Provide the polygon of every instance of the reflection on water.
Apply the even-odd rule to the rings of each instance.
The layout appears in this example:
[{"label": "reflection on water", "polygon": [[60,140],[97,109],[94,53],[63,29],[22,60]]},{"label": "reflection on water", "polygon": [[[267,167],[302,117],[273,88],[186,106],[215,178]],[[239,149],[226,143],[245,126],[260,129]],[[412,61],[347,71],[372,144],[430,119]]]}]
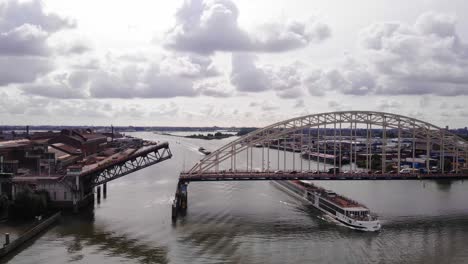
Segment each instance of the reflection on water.
[{"label": "reflection on water", "polygon": [[66,215],[63,221],[71,224],[67,225],[62,225],[55,229],[57,236],[71,238],[71,240],[66,242],[67,253],[71,255],[70,260],[75,261],[81,260],[84,256],[82,253],[83,246],[89,247],[93,247],[109,256],[116,257],[122,257],[137,260],[141,263],[168,263],[166,247],[158,247],[153,244],[147,244],[143,243],[137,239],[105,230],[94,224],[94,209],[88,210],[78,217],[74,215]]},{"label": "reflection on water", "polygon": [[438,181],[434,181],[437,186],[439,190],[443,191],[447,191],[447,193],[450,189],[452,184],[457,181],[444,180],[440,180]]},{"label": "reflection on water", "polygon": [[[171,211],[170,204],[176,187],[178,172],[203,157],[197,150],[200,146],[213,150],[234,138],[211,141],[164,136],[148,133],[134,133],[147,138],[169,140],[174,157],[170,160],[111,182],[108,186],[108,198],[94,208],[78,216],[66,215],[61,223],[47,232],[24,251],[12,257],[9,263],[222,263],[468,263],[468,251],[465,246],[468,239],[468,184],[464,182],[438,182],[430,181],[396,182],[323,182],[317,183],[366,204],[371,210],[379,214],[383,224],[382,232],[374,233],[357,232],[322,220],[320,212],[299,202],[276,188],[268,182],[232,182],[190,183],[189,188],[189,207],[186,215],[173,225],[171,221]],[[259,155],[259,149],[254,149],[255,155]]]}]

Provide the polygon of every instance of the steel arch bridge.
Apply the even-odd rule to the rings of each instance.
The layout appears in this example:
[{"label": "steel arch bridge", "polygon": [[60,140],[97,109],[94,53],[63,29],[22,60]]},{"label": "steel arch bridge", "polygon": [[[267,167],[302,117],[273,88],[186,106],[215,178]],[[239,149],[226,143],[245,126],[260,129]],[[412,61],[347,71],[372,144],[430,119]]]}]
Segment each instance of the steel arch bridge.
[{"label": "steel arch bridge", "polygon": [[[309,115],[290,119],[256,130],[222,147],[203,158],[189,170],[180,174],[180,182],[234,180],[279,180],[294,179],[325,180],[376,179],[415,179],[468,178],[467,166],[468,142],[447,130],[423,121],[405,116],[382,112],[364,111],[341,111]],[[346,173],[341,170],[345,167],[349,168]],[[327,170],[331,166],[337,169]]]},{"label": "steel arch bridge", "polygon": [[365,111],[341,111],[309,115],[282,121],[254,131],[227,144],[203,158],[188,171],[181,172],[172,207],[172,219],[176,220],[180,209],[187,210],[187,184],[193,181],[241,181],[264,180],[377,180],[468,179],[468,142],[447,130],[417,119],[389,113]]}]

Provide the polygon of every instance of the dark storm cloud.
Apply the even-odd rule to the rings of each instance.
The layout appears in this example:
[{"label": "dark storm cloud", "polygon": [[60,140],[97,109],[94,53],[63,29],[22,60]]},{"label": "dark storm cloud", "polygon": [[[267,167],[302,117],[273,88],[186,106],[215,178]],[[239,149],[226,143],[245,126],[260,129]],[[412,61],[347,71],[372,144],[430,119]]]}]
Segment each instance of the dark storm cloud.
[{"label": "dark storm cloud", "polygon": [[249,51],[280,52],[300,48],[305,46],[313,42],[319,42],[330,37],[330,30],[328,26],[318,21],[312,19],[306,22],[293,21],[285,23],[270,23],[259,26],[255,32],[250,33],[240,27],[238,23],[239,10],[235,4],[229,0],[215,0],[211,1],[195,0],[187,0],[177,12],[176,17],[176,24],[166,35],[167,40],[166,47],[181,51],[186,51],[198,53],[207,54],[217,51]]}]

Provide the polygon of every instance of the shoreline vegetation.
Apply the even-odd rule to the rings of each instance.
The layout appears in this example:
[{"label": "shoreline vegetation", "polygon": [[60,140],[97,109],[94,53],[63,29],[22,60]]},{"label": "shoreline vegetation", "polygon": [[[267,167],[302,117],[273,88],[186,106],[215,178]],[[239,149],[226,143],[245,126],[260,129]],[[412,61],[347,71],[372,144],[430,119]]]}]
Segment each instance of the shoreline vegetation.
[{"label": "shoreline vegetation", "polygon": [[257,128],[241,128],[240,131],[235,134],[231,133],[225,133],[219,132],[204,134],[195,134],[184,136],[180,135],[176,135],[165,132],[161,132],[157,134],[159,134],[169,136],[179,137],[188,138],[193,138],[207,140],[223,139],[235,136],[242,136],[250,132],[255,130]]},{"label": "shoreline vegetation", "polygon": [[217,132],[213,134],[211,133],[209,133],[205,135],[201,134],[194,134],[186,136],[183,137],[187,138],[194,138],[207,140],[220,139],[228,138],[234,136],[236,136],[236,134],[232,134],[226,133]]}]

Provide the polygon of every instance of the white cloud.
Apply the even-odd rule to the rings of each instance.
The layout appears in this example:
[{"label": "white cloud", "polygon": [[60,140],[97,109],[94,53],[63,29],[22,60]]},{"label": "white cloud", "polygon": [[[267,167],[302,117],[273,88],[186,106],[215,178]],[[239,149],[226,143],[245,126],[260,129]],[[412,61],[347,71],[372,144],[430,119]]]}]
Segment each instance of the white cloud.
[{"label": "white cloud", "polygon": [[61,17],[55,14],[45,14],[42,2],[38,0],[26,1],[21,1],[8,0],[0,3],[0,55],[16,56],[33,55],[46,56],[50,52],[47,40],[52,34],[60,30],[75,27],[75,23],[67,19]]},{"label": "white cloud", "polygon": [[274,104],[270,101],[269,101],[266,100],[261,103],[261,110],[266,111],[274,111],[279,109],[279,106],[275,104]]},{"label": "white cloud", "polygon": [[239,91],[250,92],[258,92],[265,91],[271,89],[269,77],[263,69],[259,68],[255,65],[256,56],[249,54],[232,54],[232,70],[230,78],[231,82]]},{"label": "white cloud", "polygon": [[55,14],[45,14],[42,3],[40,0],[22,1],[7,0],[0,3],[0,86],[7,85],[11,83],[22,83],[31,82],[39,76],[52,70],[53,63],[50,55],[54,50],[48,45],[48,40],[51,35],[60,30],[75,27],[74,22],[61,17]]},{"label": "white cloud", "polygon": [[442,38],[447,37],[452,37],[456,35],[456,28],[455,30],[456,19],[454,16],[445,14],[431,13],[424,13],[418,18],[415,24],[415,27],[421,34],[428,35],[434,34]]},{"label": "white cloud", "polygon": [[48,37],[48,33],[42,30],[39,26],[29,24],[25,24],[10,30],[11,31],[0,32],[0,55],[11,55],[19,56],[30,55],[47,55],[49,51],[47,45],[46,40]]},{"label": "white cloud", "polygon": [[86,88],[89,83],[89,73],[86,71],[74,71],[70,72],[54,72],[48,75],[41,78],[36,82],[28,84],[22,85],[21,88],[24,93],[30,95],[37,95],[45,97],[67,99],[85,98],[87,96],[86,92]]},{"label": "white cloud", "polygon": [[202,95],[221,98],[225,98],[233,96],[234,92],[231,88],[225,87],[227,86],[224,82],[220,81],[216,82],[204,82],[197,85],[195,89],[196,89],[199,94]]},{"label": "white cloud", "polygon": [[267,23],[258,27],[254,32],[248,32],[240,27],[238,23],[239,11],[236,5],[230,0],[190,0],[185,2],[177,12],[175,26],[169,30],[166,36],[167,39],[166,46],[173,49],[181,51],[187,51],[205,54],[212,53],[216,51],[251,51],[280,52],[304,47],[313,42],[319,42],[330,37],[330,30],[327,25],[319,21],[312,19],[306,22],[292,21],[288,21],[285,23]]},{"label": "white cloud", "polygon": [[383,99],[379,101],[377,105],[378,109],[382,111],[386,111],[398,109],[402,107],[402,104],[399,102],[395,100],[391,100]]},{"label": "white cloud", "polygon": [[378,79],[377,93],[388,94],[428,94],[451,95],[468,94],[468,49],[468,45],[461,41],[455,29],[455,19],[451,16],[433,13],[425,13],[420,16],[414,25],[407,25],[399,23],[380,23],[372,25],[362,31],[360,36],[368,64],[373,68]]},{"label": "white cloud", "polygon": [[307,87],[311,95],[322,95],[326,92],[333,91],[337,91],[344,94],[357,95],[365,95],[373,92],[376,86],[375,81],[375,77],[369,70],[366,65],[357,63],[356,61],[346,56],[346,59],[335,68],[320,70],[316,70],[310,73],[306,79]]},{"label": "white cloud", "polygon": [[455,31],[455,18],[442,14],[426,13],[419,16],[414,25],[393,22],[372,24],[361,31],[359,35],[361,51],[354,55],[346,55],[342,61],[324,69],[317,69],[309,73],[306,78],[307,87],[311,95],[322,95],[328,92],[339,92],[343,94],[356,95],[382,94],[389,95],[415,95],[432,94],[449,96],[462,95],[468,95],[468,44],[462,42]]},{"label": "white cloud", "polygon": [[38,0],[24,1],[7,0],[0,3],[0,17],[3,17],[0,21],[0,31],[7,31],[21,26],[25,24],[36,25],[45,31],[51,33],[67,28],[71,28],[76,26],[75,22],[52,13],[47,14],[44,10],[42,1]]},{"label": "white cloud", "polygon": [[305,105],[304,100],[302,99],[297,99],[294,105],[294,108],[303,108]]},{"label": "white cloud", "polygon": [[75,31],[62,31],[54,34],[49,37],[48,42],[50,46],[54,51],[56,55],[61,55],[65,56],[74,55],[82,55],[88,52],[92,52],[94,50],[92,41],[87,38],[81,34],[79,34]]},{"label": "white cloud", "polygon": [[195,96],[196,92],[193,88],[193,84],[191,80],[180,76],[162,72],[157,64],[148,64],[145,68],[134,65],[126,66],[116,71],[111,71],[101,70],[97,72],[90,83],[90,96],[97,98],[156,98],[165,98],[179,96]]},{"label": "white cloud", "polygon": [[[357,109],[386,111],[404,114],[409,113],[423,119],[450,125],[466,123],[465,101],[468,97],[468,57],[466,27],[467,18],[449,2],[444,9],[456,15],[429,13],[418,15],[426,6],[416,3],[417,8],[402,12],[402,6],[395,3],[395,9],[384,13],[394,21],[369,24],[382,18],[379,12],[361,12],[362,16],[333,21],[334,38],[329,38],[330,28],[318,19],[306,20],[315,9],[325,17],[335,13],[331,8],[322,9],[319,4],[303,0],[294,5],[263,1],[230,1],[226,0],[186,1],[175,17],[170,18],[177,4],[172,2],[153,4],[159,8],[148,8],[146,3],[138,7],[149,12],[138,12],[136,20],[128,12],[131,2],[114,4],[112,14],[102,19],[102,13],[109,5],[85,1],[73,7],[60,1],[0,0],[0,116],[4,123],[19,123],[107,124],[111,118],[114,124],[191,125],[263,125],[298,115],[328,111]],[[359,11],[349,4],[344,13],[352,15]],[[79,26],[61,14],[69,14],[78,19]],[[155,33],[160,35],[159,43],[150,42]],[[330,39],[321,45],[311,44]],[[148,119],[150,115],[161,117],[153,119]],[[452,112],[452,118],[443,117]]]},{"label": "white cloud", "polygon": [[[15,79],[26,81],[30,82],[19,87],[26,94],[37,95],[54,98],[128,98],[167,98],[181,96],[192,97],[201,94],[216,97],[226,97],[232,95],[228,91],[216,88],[222,85],[212,86],[213,82],[198,82],[202,79],[216,77],[219,73],[210,58],[197,56],[172,54],[162,56],[158,59],[130,60],[121,60],[109,53],[105,59],[82,64],[71,68],[53,72],[34,81],[38,74],[30,73],[31,77],[19,76]],[[0,66],[2,61],[0,56]],[[0,85],[2,80],[0,77]]]},{"label": "white cloud", "polygon": [[53,69],[53,62],[49,59],[45,58],[41,58],[21,56],[0,56],[0,86],[7,85],[11,83],[21,83],[30,82],[34,81],[37,77],[48,72]]},{"label": "white cloud", "polygon": [[170,104],[162,104],[156,107],[152,113],[151,115],[154,115],[159,117],[162,116],[174,117],[175,116],[179,113],[180,109],[178,105],[176,103],[172,102],[168,103]]},{"label": "white cloud", "polygon": [[168,56],[162,60],[159,64],[161,71],[170,73],[184,77],[194,78],[211,77],[218,75],[219,73],[214,65],[212,60],[208,57],[199,56],[195,55],[182,55],[176,54],[171,56]]},{"label": "white cloud", "polygon": [[199,92],[195,87],[195,80],[213,77],[219,75],[218,71],[210,58],[191,55],[175,55],[162,56],[162,60],[138,61],[133,61],[115,65],[113,68],[108,69],[103,66],[95,75],[92,79],[90,85],[90,96],[100,98],[167,98],[181,96],[191,97],[196,96],[200,93],[210,96],[221,96],[213,88],[203,87]]},{"label": "white cloud", "polygon": [[243,53],[232,53],[232,69],[230,77],[230,80],[233,86],[235,86],[238,91],[245,92],[253,92],[276,91],[276,93],[279,97],[288,99],[303,96],[303,85],[302,74],[299,70],[300,64],[295,64],[278,67],[271,65],[256,65],[257,57],[251,54]]}]

